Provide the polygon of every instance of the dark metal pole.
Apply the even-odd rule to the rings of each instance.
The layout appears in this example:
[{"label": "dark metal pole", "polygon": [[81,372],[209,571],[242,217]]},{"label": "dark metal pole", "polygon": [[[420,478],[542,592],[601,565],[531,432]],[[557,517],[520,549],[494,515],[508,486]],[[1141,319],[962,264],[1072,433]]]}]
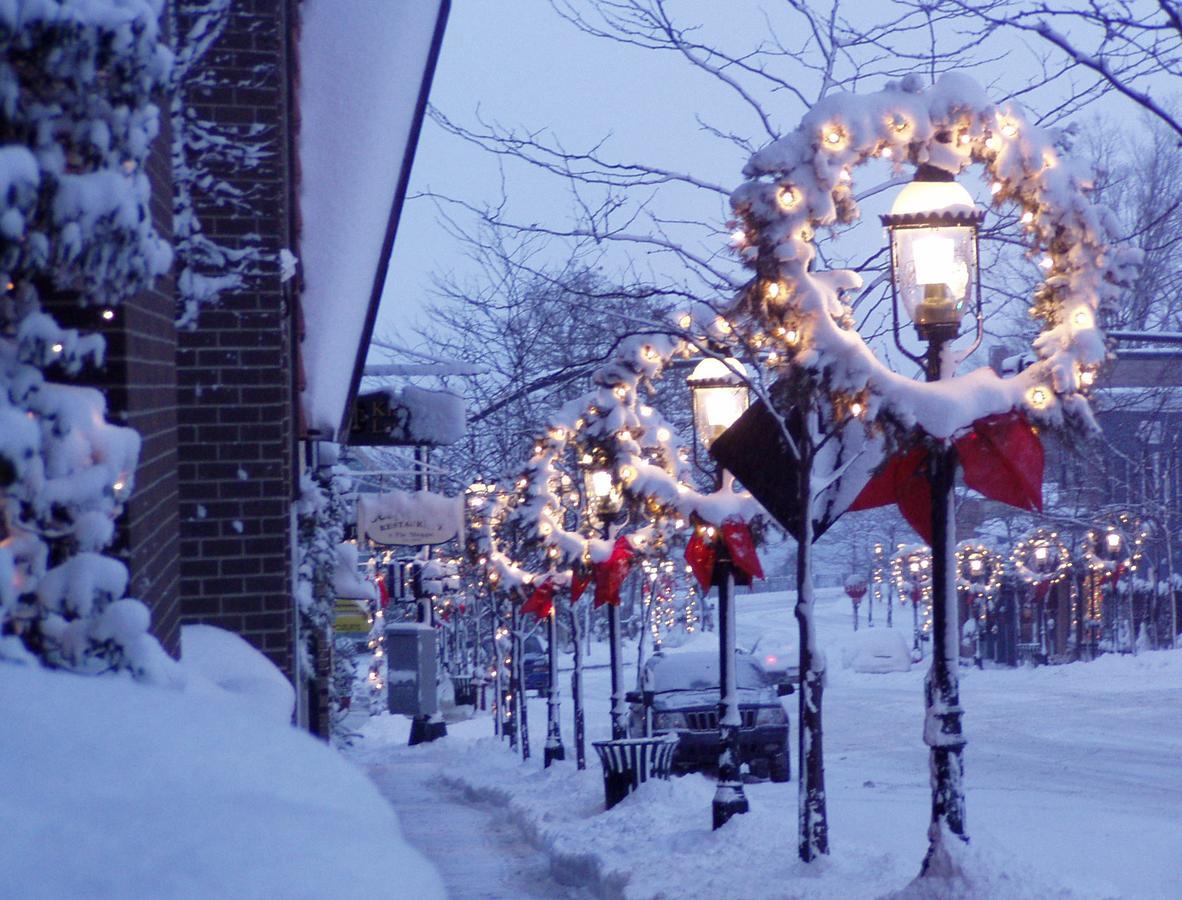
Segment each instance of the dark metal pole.
[{"label": "dark metal pole", "polygon": [[[942,445],[932,450],[928,468],[932,500],[932,593],[933,651],[930,669],[925,679],[925,711],[924,740],[930,749],[930,771],[932,791],[932,807],[928,851],[921,870],[926,873],[937,857],[949,853],[943,846],[946,832],[960,841],[967,842],[963,777],[963,751],[965,744],[962,722],[963,711],[959,699],[959,616],[955,580],[955,518],[953,490],[956,468],[956,450],[950,445]],[[934,335],[926,359],[927,379],[933,381],[940,379],[942,355],[946,340]]]},{"label": "dark metal pole", "polygon": [[583,694],[582,635],[578,626],[579,614],[573,601],[570,610],[572,644],[574,649],[573,666],[571,678],[576,762],[577,769],[582,770],[586,768],[585,744],[585,718],[583,706]]},{"label": "dark metal pole", "polygon": [[560,704],[558,674],[558,650],[557,601],[552,606],[548,620],[548,633],[549,651],[548,655],[547,736],[544,748],[544,767],[548,768],[553,762],[565,759],[565,751],[562,741],[560,725]]},{"label": "dark metal pole", "polygon": [[[434,634],[435,630],[434,612],[432,599],[422,587],[422,569],[430,559],[430,546],[422,546],[419,555],[424,558],[416,563],[412,586],[417,608],[417,620],[420,625],[426,625]],[[433,741],[447,735],[446,724],[439,709],[437,700],[434,713],[415,716],[412,720],[409,744],[413,746],[420,743]],[[429,448],[417,445],[414,449],[415,470],[414,483],[416,492],[429,490],[429,481],[427,469],[429,458]],[[429,689],[437,691],[437,685],[431,685]],[[440,657],[437,647],[437,662]]]},{"label": "dark metal pole", "polygon": [[740,772],[740,734],[741,720],[738,700],[735,655],[736,636],[733,603],[734,574],[732,564],[725,546],[721,544],[716,570],[718,574],[720,655],[719,660],[720,693],[719,710],[719,749],[717,786],[712,805],[713,828],[718,829],[734,815],[749,812],[749,805],[743,789]]},{"label": "dark metal pole", "polygon": [[[627,738],[627,723],[628,711],[625,699],[619,601],[607,604],[608,627],[609,632],[611,689],[611,718],[612,740]],[[605,516],[603,528],[604,539],[610,541],[611,535],[611,519]]]}]

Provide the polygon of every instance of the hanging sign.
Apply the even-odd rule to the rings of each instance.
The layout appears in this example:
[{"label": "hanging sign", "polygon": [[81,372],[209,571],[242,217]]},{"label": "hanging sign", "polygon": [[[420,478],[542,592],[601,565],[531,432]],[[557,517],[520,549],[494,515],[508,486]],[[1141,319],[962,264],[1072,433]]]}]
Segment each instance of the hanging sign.
[{"label": "hanging sign", "polygon": [[367,612],[357,599],[337,597],[334,604],[334,632],[342,634],[368,634],[371,628],[369,617]]},{"label": "hanging sign", "polygon": [[441,544],[462,537],[463,508],[461,497],[453,498],[425,491],[411,492],[396,490],[380,494],[359,496],[357,503],[358,536],[382,545],[415,546]]}]

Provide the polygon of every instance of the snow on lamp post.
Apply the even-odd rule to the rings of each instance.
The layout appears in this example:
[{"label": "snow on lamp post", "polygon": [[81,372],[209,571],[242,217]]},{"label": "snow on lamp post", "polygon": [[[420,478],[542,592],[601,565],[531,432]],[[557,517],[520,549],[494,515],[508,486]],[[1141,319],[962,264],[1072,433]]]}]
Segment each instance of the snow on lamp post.
[{"label": "snow on lamp post", "polygon": [[[719,723],[720,735],[717,788],[712,806],[713,826],[716,830],[734,815],[748,812],[749,805],[743,790],[740,769],[740,732],[741,722],[737,691],[735,618],[733,609],[734,569],[725,542],[720,542],[714,570],[714,582],[718,589],[719,655]],[[709,459],[709,446],[739,418],[748,406],[748,389],[741,375],[742,365],[736,359],[721,360],[708,358],[701,361],[687,378],[692,397],[695,463],[701,468],[703,459]],[[714,473],[716,488],[723,486],[724,470],[716,465]]]},{"label": "snow on lamp post", "polygon": [[[960,332],[962,318],[969,306],[975,306],[977,344],[981,338],[983,322],[980,297],[977,229],[984,217],[965,188],[944,170],[926,164],[919,167],[913,181],[900,192],[888,214],[881,217],[890,234],[892,305],[895,342],[903,353],[922,364],[928,382],[951,375],[955,364],[949,346]],[[963,779],[963,731],[958,680],[959,648],[959,614],[956,585],[956,547],[953,491],[956,469],[956,451],[950,441],[944,441],[930,453],[927,474],[931,486],[932,608],[933,646],[932,663],[925,681],[926,712],[924,738],[930,749],[933,829],[946,826],[955,836],[966,839]],[[922,358],[911,353],[902,345],[898,308],[901,301],[914,324],[919,338],[928,344]]]},{"label": "snow on lamp post", "polygon": [[[612,526],[620,519],[623,506],[623,493],[612,471],[604,467],[596,467],[593,460],[587,460],[584,470],[584,487],[593,518],[601,524],[603,540],[610,541]],[[618,603],[607,603],[607,610],[609,637],[611,684],[611,717],[612,739],[617,740],[627,737],[627,707],[625,697],[620,624],[620,611]]]}]

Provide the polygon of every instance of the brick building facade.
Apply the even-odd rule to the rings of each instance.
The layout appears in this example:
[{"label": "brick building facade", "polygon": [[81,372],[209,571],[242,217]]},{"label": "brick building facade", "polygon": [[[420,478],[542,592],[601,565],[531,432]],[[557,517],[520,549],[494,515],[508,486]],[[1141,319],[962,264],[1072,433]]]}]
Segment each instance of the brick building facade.
[{"label": "brick building facade", "polygon": [[[225,185],[220,194],[197,181],[191,200],[203,233],[222,248],[250,259],[239,280],[186,326],[178,327],[178,278],[170,276],[119,310],[79,309],[71,297],[49,302],[62,325],[105,334],[106,365],[85,380],[106,393],[110,420],[136,428],[143,441],[133,492],[126,506],[112,551],[128,564],[131,594],[150,604],[154,632],[170,655],[179,655],[181,625],[202,622],[238,633],[264,653],[297,685],[297,722],[319,732],[325,728],[324,697],[296,676],[299,621],[292,592],[296,552],[295,505],[303,467],[316,464],[316,440],[344,439],[340,433],[304,433],[300,409],[305,374],[301,353],[301,272],[293,266],[300,253],[300,204],[310,186],[301,185],[298,100],[301,14],[318,2],[319,22],[362,22],[375,15],[385,37],[369,50],[390,59],[410,52],[426,60],[417,80],[406,85],[408,131],[392,139],[360,119],[358,126],[398,176],[387,223],[372,236],[375,248],[365,296],[350,297],[360,337],[338,366],[353,377],[338,403],[342,429],[356,389],[386,271],[449,4],[444,0],[406,8],[371,4],[365,0],[233,0],[223,26],[182,85],[183,110],[231,139],[256,142],[251,166],[224,164],[214,155],[203,173]],[[153,218],[161,236],[172,236],[178,165],[189,165],[172,145],[168,115],[161,115],[162,131],[149,157]],[[164,19],[175,35],[201,33],[194,25],[210,8],[198,0],[168,0]],[[329,663],[325,641],[312,641],[311,649],[321,676]],[[348,89],[329,66],[329,97]],[[169,109],[169,97],[158,100],[162,113]],[[336,279],[321,279],[338,291]]]},{"label": "brick building facade", "polygon": [[177,342],[178,425],[177,446],[180,532],[180,621],[205,623],[243,634],[291,678],[293,617],[291,512],[296,486],[296,433],[293,392],[294,353],[291,281],[281,281],[279,251],[292,246],[294,178],[289,131],[294,125],[288,73],[297,4],[291,0],[240,0],[233,5],[223,34],[201,61],[189,99],[196,117],[236,133],[259,125],[266,145],[257,167],[214,172],[249,201],[249,208],[225,207],[200,194],[195,197],[196,212],[206,233],[226,247],[257,247],[258,261],[244,287],[222,293],[216,307],[202,312],[194,329],[180,331]]}]

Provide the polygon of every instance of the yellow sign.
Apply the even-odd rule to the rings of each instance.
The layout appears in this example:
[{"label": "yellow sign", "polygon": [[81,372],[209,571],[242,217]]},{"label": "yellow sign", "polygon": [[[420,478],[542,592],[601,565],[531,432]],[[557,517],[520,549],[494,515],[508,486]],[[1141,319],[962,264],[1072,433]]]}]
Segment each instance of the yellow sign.
[{"label": "yellow sign", "polygon": [[357,600],[349,598],[337,598],[334,607],[334,629],[336,633],[349,634],[368,634],[371,628],[367,611]]}]

